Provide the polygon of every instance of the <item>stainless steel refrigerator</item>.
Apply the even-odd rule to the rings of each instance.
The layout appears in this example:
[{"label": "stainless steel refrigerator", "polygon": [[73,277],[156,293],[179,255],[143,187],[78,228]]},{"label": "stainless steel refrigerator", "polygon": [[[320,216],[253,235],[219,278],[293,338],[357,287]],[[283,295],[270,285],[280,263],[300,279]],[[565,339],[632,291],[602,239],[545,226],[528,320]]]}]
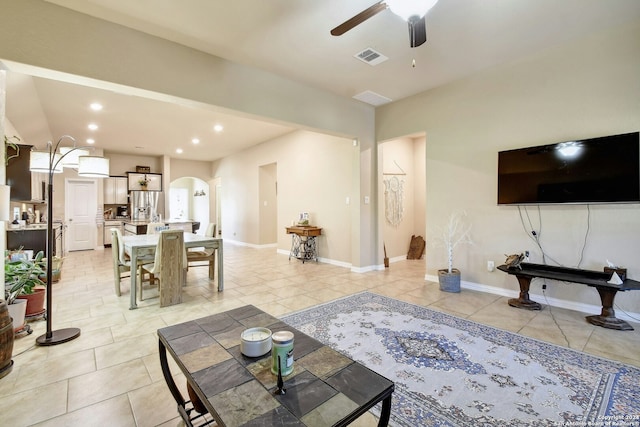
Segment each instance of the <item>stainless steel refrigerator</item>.
[{"label": "stainless steel refrigerator", "polygon": [[159,220],[158,205],[161,192],[157,191],[131,191],[130,194],[131,198],[132,210],[131,214],[132,220],[146,221]]}]

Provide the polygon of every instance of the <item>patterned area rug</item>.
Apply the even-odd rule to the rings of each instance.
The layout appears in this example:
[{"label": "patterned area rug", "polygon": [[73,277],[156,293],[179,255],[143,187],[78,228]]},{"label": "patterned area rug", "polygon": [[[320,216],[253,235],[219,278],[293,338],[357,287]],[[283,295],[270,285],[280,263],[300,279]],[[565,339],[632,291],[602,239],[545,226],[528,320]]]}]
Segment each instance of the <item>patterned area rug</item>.
[{"label": "patterned area rug", "polygon": [[640,426],[640,369],[635,367],[589,355],[389,298],[365,292],[287,316],[282,320],[342,352],[395,382],[391,425],[412,427],[419,426],[555,426]]}]

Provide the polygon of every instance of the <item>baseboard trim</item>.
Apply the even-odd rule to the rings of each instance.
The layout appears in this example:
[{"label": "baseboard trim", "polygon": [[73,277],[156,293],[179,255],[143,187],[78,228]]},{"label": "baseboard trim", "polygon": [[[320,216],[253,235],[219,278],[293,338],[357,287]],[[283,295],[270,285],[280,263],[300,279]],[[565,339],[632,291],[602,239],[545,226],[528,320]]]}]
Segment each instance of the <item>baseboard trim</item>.
[{"label": "baseboard trim", "polygon": [[228,239],[224,239],[224,244],[228,243],[233,244],[239,246],[248,247],[256,249],[275,248],[277,248],[277,243],[275,243],[260,245],[243,242]]},{"label": "baseboard trim", "polygon": [[[321,257],[318,257],[318,262],[328,264],[345,268],[351,268],[351,263],[344,262],[325,258]],[[277,249],[277,253],[288,257],[290,255],[290,251],[289,250],[281,249]],[[314,262],[312,261],[304,261],[307,262]]]},{"label": "baseboard trim", "polygon": [[[600,306],[561,299],[549,297],[542,294],[530,290],[531,299],[545,305],[572,310],[587,314],[600,314],[602,307]],[[517,298],[519,295],[519,290],[514,290],[495,287],[487,285],[466,281],[461,281],[461,288],[483,292],[510,298]],[[624,313],[619,308],[616,312],[616,317],[626,321],[638,322],[638,318],[640,318],[640,313]],[[432,282],[439,283],[437,276],[429,275],[425,275],[425,280]]]}]

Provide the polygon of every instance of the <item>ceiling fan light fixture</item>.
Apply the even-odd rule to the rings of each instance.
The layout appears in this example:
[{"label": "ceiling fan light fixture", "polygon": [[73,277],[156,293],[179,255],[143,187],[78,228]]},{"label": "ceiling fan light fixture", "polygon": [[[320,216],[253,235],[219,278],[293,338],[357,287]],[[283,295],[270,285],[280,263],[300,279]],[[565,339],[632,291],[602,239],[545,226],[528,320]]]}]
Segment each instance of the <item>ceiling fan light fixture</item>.
[{"label": "ceiling fan light fixture", "polygon": [[391,11],[406,21],[409,21],[410,18],[416,16],[419,18],[423,18],[432,7],[436,4],[438,0],[386,0],[385,2]]}]

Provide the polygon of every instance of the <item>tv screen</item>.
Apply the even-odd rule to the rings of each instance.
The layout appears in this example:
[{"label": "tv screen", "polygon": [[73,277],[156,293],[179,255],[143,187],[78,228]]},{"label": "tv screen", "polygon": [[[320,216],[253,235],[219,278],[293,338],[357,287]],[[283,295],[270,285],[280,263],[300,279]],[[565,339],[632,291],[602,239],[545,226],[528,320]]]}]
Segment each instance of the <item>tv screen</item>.
[{"label": "tv screen", "polygon": [[498,153],[498,205],[510,204],[605,203],[640,203],[640,132],[557,143],[548,145],[503,151]]}]

